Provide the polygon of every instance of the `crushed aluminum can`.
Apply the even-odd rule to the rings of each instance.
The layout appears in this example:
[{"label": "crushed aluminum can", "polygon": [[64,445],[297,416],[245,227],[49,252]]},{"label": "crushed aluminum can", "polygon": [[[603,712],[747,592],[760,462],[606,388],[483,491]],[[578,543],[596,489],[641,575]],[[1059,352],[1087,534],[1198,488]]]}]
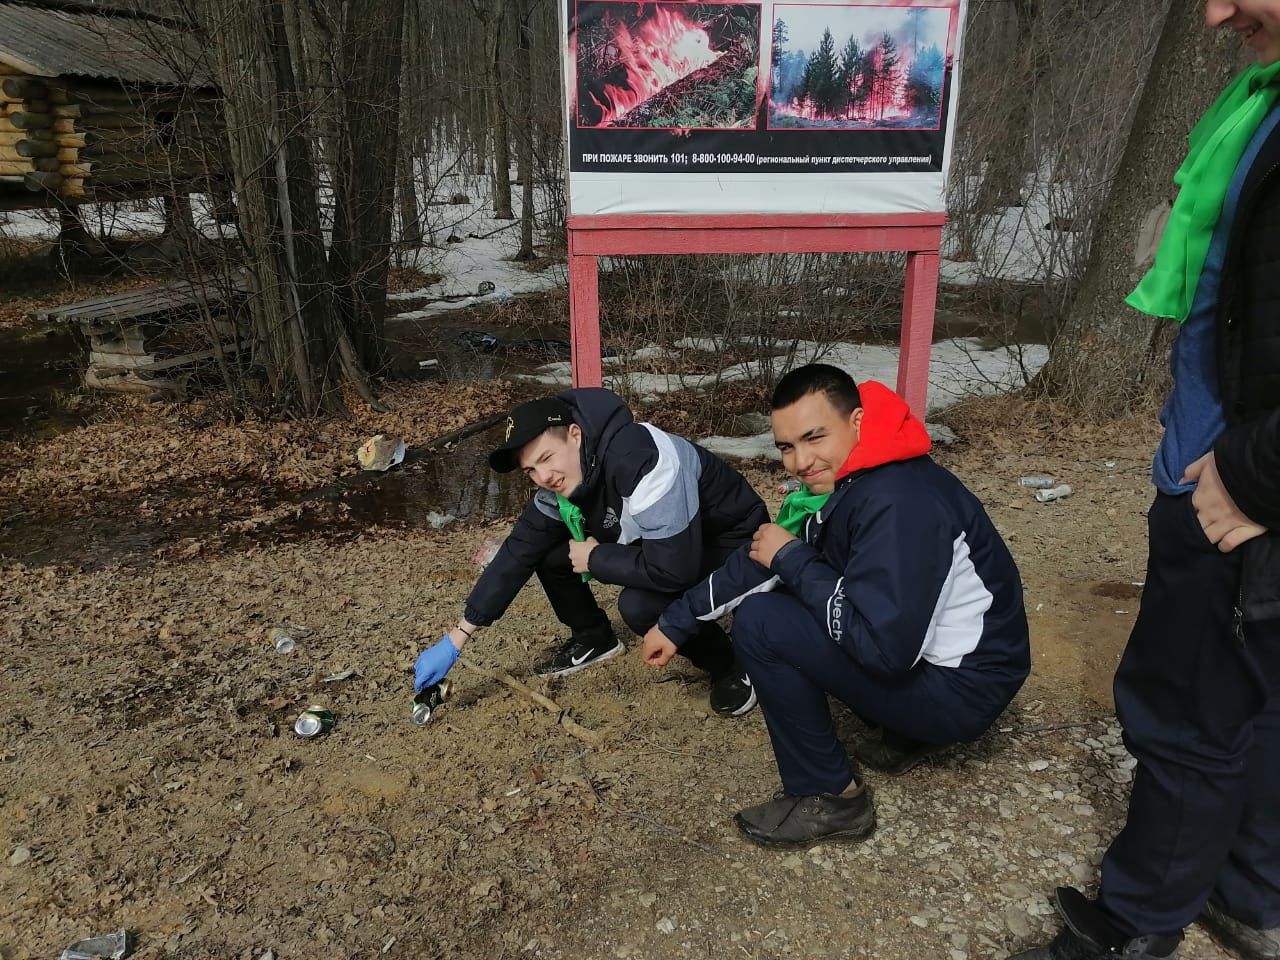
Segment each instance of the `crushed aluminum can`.
[{"label": "crushed aluminum can", "polygon": [[1073,489],[1070,485],[1062,484],[1048,489],[1039,489],[1035,491],[1035,499],[1039,502],[1043,503],[1057,500],[1069,497],[1074,493]]},{"label": "crushed aluminum can", "polygon": [[430,722],[436,710],[452,695],[452,682],[446,679],[422,689],[414,698],[411,719],[415,725],[424,726]]},{"label": "crushed aluminum can", "polygon": [[112,933],[79,941],[64,949],[60,955],[59,960],[122,960],[132,952],[132,938],[124,928]]},{"label": "crushed aluminum can", "polygon": [[280,627],[272,627],[268,633],[268,640],[272,645],[277,653],[286,654],[292,652],[296,646],[296,638],[287,630]]},{"label": "crushed aluminum can", "polygon": [[307,739],[315,738],[332,730],[335,724],[335,717],[332,712],[322,707],[313,705],[301,713],[295,722],[293,729],[298,736]]},{"label": "crushed aluminum can", "polygon": [[797,479],[791,478],[778,485],[777,489],[778,493],[787,494],[798,491],[801,486],[801,482]]},{"label": "crushed aluminum can", "polygon": [[1018,486],[1035,489],[1048,489],[1055,486],[1055,481],[1053,477],[1048,475],[1033,475],[1021,477],[1018,482]]}]

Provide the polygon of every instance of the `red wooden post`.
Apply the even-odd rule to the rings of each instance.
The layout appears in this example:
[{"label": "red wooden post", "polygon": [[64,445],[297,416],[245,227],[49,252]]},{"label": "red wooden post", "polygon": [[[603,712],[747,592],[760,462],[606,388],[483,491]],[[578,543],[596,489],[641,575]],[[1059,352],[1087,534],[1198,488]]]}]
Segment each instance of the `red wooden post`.
[{"label": "red wooden post", "polygon": [[[594,254],[579,254],[571,252],[568,258],[569,302],[571,337],[571,362],[573,385],[577,387],[602,386],[602,357],[600,327],[598,274],[598,261]],[[575,246],[572,231],[570,237],[570,251]]]},{"label": "red wooden post", "polygon": [[900,345],[897,391],[907,402],[913,413],[923,421],[926,412],[929,368],[940,263],[939,252],[935,250],[908,252]]}]

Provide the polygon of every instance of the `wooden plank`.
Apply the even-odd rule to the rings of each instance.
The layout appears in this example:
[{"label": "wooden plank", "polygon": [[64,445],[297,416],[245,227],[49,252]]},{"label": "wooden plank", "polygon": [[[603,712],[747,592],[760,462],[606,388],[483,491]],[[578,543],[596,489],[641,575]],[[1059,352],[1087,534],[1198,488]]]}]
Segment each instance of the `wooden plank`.
[{"label": "wooden plank", "polygon": [[237,343],[223,344],[217,348],[198,351],[149,363],[135,362],[124,357],[114,358],[108,363],[93,364],[100,375],[110,375],[129,372],[156,372],[171,369],[214,358],[217,354],[228,355],[251,347],[252,341],[246,339]]},{"label": "wooden plank", "polygon": [[[215,282],[197,285],[186,281],[174,281],[120,294],[88,300],[35,313],[40,322],[53,323],[60,322],[138,324],[153,316],[159,321],[164,314],[197,307],[202,303],[210,307],[220,307],[228,301],[223,284]],[[230,300],[241,300],[248,291],[248,280],[242,279],[236,281]]]}]

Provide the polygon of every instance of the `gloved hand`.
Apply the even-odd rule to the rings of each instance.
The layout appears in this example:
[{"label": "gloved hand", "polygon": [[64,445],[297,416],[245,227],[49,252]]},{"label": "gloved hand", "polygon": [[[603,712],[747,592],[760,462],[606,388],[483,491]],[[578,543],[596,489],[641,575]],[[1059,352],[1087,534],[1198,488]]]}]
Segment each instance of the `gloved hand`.
[{"label": "gloved hand", "polygon": [[459,657],[459,651],[446,634],[441,640],[420,653],[415,663],[415,676],[414,691],[415,695],[428,686],[441,681]]}]

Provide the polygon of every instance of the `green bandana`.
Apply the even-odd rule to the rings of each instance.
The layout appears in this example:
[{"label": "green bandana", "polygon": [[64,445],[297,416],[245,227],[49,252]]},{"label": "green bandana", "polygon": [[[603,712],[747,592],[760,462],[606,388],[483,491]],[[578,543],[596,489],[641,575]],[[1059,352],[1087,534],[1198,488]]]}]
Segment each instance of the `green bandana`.
[{"label": "green bandana", "polygon": [[1280,97],[1280,86],[1275,83],[1280,67],[1279,62],[1265,66],[1255,64],[1244,71],[1226,89],[1189,134],[1190,150],[1173,179],[1180,188],[1159,245],[1154,263],[1125,302],[1149,316],[1185,321],[1190,311],[1205,261],[1229,186],[1241,159],[1266,116]]},{"label": "green bandana", "polygon": [[[573,540],[580,543],[586,539],[585,528],[585,521],[581,509],[560,494],[556,494],[557,505],[561,516],[568,529]],[[593,576],[589,573],[584,573],[580,575],[584,582],[590,581]]]},{"label": "green bandana", "polygon": [[820,511],[831,495],[830,493],[822,494],[813,493],[807,486],[802,485],[798,490],[788,495],[784,500],[774,522],[794,536],[799,536],[808,517]]}]

